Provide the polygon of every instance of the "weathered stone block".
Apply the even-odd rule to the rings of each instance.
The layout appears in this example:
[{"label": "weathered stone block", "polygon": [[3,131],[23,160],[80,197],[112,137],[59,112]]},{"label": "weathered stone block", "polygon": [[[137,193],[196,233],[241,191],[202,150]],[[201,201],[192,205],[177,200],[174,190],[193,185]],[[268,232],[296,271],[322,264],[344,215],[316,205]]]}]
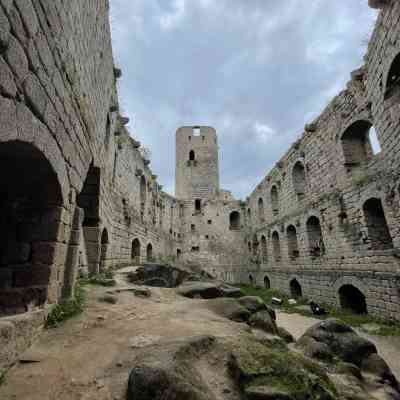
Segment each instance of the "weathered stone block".
[{"label": "weathered stone block", "polygon": [[9,39],[9,43],[7,48],[4,54],[4,56],[10,67],[14,72],[18,78],[21,83],[29,74],[28,65],[28,61],[25,55],[24,50],[18,41],[14,36],[10,35]]},{"label": "weathered stone block", "polygon": [[17,136],[16,111],[16,107],[13,101],[0,96],[0,141],[15,140]]}]

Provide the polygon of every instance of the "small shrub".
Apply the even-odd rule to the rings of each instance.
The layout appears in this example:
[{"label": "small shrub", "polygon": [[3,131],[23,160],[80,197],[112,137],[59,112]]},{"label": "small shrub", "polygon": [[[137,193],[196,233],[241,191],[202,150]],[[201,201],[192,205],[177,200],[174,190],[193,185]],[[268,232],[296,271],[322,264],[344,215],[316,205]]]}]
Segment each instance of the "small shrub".
[{"label": "small shrub", "polygon": [[85,301],[85,294],[84,290],[78,282],[75,290],[75,297],[63,303],[57,305],[52,309],[47,318],[45,326],[47,328],[55,328],[61,325],[65,321],[76,315],[80,314],[83,310],[84,305]]}]

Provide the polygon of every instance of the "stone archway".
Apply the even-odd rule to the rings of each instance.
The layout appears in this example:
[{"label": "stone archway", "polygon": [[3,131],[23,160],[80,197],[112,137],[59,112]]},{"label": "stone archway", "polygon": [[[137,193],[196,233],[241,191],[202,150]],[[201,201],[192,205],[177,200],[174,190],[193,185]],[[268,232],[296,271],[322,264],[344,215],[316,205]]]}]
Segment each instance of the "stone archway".
[{"label": "stone archway", "polygon": [[367,314],[367,309],[366,298],[364,294],[358,288],[353,285],[349,284],[345,284],[339,288],[338,294],[341,308],[351,311],[356,314]]},{"label": "stone archway", "polygon": [[268,290],[271,289],[271,283],[270,278],[266,275],[264,278],[264,288]]},{"label": "stone archway", "polygon": [[292,279],[290,282],[290,294],[292,298],[296,299],[301,298],[303,294],[302,292],[302,288],[300,284],[297,279]]},{"label": "stone archway", "polygon": [[132,241],[131,254],[131,258],[133,262],[138,264],[140,263],[141,253],[141,244],[138,238],[136,238]]},{"label": "stone archway", "polygon": [[[0,260],[1,278],[0,301],[0,315],[11,315],[33,310],[42,306],[47,302],[56,302],[58,298],[48,298],[49,286],[57,286],[57,275],[62,274],[63,267],[65,260],[56,261],[55,256],[62,243],[59,235],[63,201],[62,189],[56,173],[48,160],[43,153],[31,144],[18,141],[0,143]],[[54,296],[58,296],[58,291],[53,292]],[[62,275],[58,279],[63,280]]]},{"label": "stone archway", "polygon": [[150,242],[147,246],[146,251],[146,261],[148,262],[152,262],[154,260],[153,255],[153,247],[151,243]]}]

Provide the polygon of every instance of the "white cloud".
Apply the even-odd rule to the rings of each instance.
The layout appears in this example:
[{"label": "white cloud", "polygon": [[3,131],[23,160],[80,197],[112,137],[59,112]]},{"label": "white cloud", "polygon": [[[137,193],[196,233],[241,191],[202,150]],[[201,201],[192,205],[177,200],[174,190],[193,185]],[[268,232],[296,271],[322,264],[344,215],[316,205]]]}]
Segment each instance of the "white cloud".
[{"label": "white cloud", "polygon": [[257,136],[257,137],[261,143],[267,143],[276,135],[276,131],[266,124],[262,124],[257,121],[253,126]]},{"label": "white cloud", "polygon": [[173,5],[173,11],[161,15],[158,18],[161,29],[166,31],[175,29],[185,17],[186,4],[185,0],[174,0]]}]

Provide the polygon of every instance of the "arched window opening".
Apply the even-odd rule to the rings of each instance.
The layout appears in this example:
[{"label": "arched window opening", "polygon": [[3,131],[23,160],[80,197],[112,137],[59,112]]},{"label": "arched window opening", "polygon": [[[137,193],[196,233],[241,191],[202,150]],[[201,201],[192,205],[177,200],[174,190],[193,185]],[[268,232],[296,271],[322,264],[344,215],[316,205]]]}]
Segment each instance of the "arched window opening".
[{"label": "arched window opening", "polygon": [[182,253],[181,249],[177,249],[177,259],[179,260],[181,257]]},{"label": "arched window opening", "polygon": [[288,254],[290,259],[295,259],[299,257],[299,254],[298,241],[296,228],[292,225],[291,225],[287,227],[287,232],[288,250]]},{"label": "arched window opening", "polygon": [[339,296],[340,304],[343,309],[349,310],[355,314],[367,314],[367,307],[365,295],[357,288],[354,286],[349,284],[347,285],[343,285],[339,290]]},{"label": "arched window opening", "polygon": [[201,213],[202,210],[202,206],[201,199],[195,199],[195,213],[197,214]]},{"label": "arched window opening", "polygon": [[195,154],[194,150],[191,150],[189,153],[189,161],[195,161]]},{"label": "arched window opening", "polygon": [[356,169],[371,160],[374,154],[370,141],[370,131],[372,127],[371,123],[369,121],[361,120],[354,123],[346,130],[341,139],[342,146],[344,157],[345,166],[350,170]]},{"label": "arched window opening", "polygon": [[269,290],[270,288],[271,290],[271,285],[270,280],[268,276],[265,276],[264,279],[264,285],[265,289]]},{"label": "arched window opening", "polygon": [[[63,203],[61,187],[56,173],[43,153],[30,144],[16,141],[0,143],[0,266],[1,274],[0,297],[0,316],[12,315],[34,310],[43,306],[48,300],[48,286],[53,283],[52,278],[58,275],[54,272],[58,267],[55,263],[53,253],[58,254],[58,245],[54,237],[59,227]],[[42,262],[45,254],[47,262]]]},{"label": "arched window opening", "polygon": [[258,201],[258,209],[259,219],[261,223],[265,222],[264,206],[264,202],[262,198],[260,197]]},{"label": "arched window opening", "polygon": [[101,243],[100,262],[100,272],[104,271],[106,267],[107,256],[109,240],[107,228],[104,228],[102,232],[101,239]]},{"label": "arched window opening", "polygon": [[249,276],[249,282],[250,286],[254,286],[254,279],[252,275],[250,273]]},{"label": "arched window opening", "polygon": [[250,253],[252,249],[251,242],[248,242],[248,249],[249,253]]},{"label": "arched window opening", "polygon": [[234,211],[230,213],[229,221],[230,225],[230,230],[238,230],[241,228],[240,221],[240,214],[238,211]]},{"label": "arched window opening", "polygon": [[275,216],[279,214],[279,197],[278,190],[276,186],[273,186],[271,190],[271,203],[273,215],[275,215]]},{"label": "arched window opening", "polygon": [[400,101],[400,53],[394,59],[390,68],[387,79],[386,83],[385,94],[385,100],[391,99],[394,103]]},{"label": "arched window opening", "polygon": [[311,257],[319,257],[325,254],[325,246],[323,240],[322,232],[320,222],[318,218],[313,216],[308,219],[307,224],[307,230],[309,245],[309,249]]},{"label": "arched window opening", "polygon": [[148,262],[152,262],[153,260],[153,247],[151,243],[150,242],[147,246],[146,251],[146,261]]},{"label": "arched window opening", "polygon": [[389,229],[386,220],[381,200],[376,198],[372,198],[364,202],[363,209],[368,235],[367,241],[372,249],[377,250],[384,250],[393,248],[393,244]]},{"label": "arched window opening", "polygon": [[247,216],[248,222],[250,225],[251,221],[251,210],[249,207],[247,210]]},{"label": "arched window opening", "polygon": [[304,165],[299,161],[298,161],[293,168],[292,177],[294,189],[297,196],[300,201],[305,196],[306,188],[306,177]]},{"label": "arched window opening", "polygon": [[281,254],[280,241],[279,235],[277,231],[274,231],[272,235],[273,253],[274,259],[276,262],[280,262],[281,258]]},{"label": "arched window opening", "polygon": [[132,261],[138,264],[140,263],[141,249],[141,245],[139,239],[135,238],[132,242],[132,246],[131,255]]},{"label": "arched window opening", "polygon": [[298,299],[302,297],[302,288],[299,282],[295,279],[293,279],[290,283],[290,294],[293,299]]},{"label": "arched window opening", "polygon": [[266,237],[263,234],[261,237],[261,246],[262,258],[262,262],[265,263],[268,261],[267,243]]}]

